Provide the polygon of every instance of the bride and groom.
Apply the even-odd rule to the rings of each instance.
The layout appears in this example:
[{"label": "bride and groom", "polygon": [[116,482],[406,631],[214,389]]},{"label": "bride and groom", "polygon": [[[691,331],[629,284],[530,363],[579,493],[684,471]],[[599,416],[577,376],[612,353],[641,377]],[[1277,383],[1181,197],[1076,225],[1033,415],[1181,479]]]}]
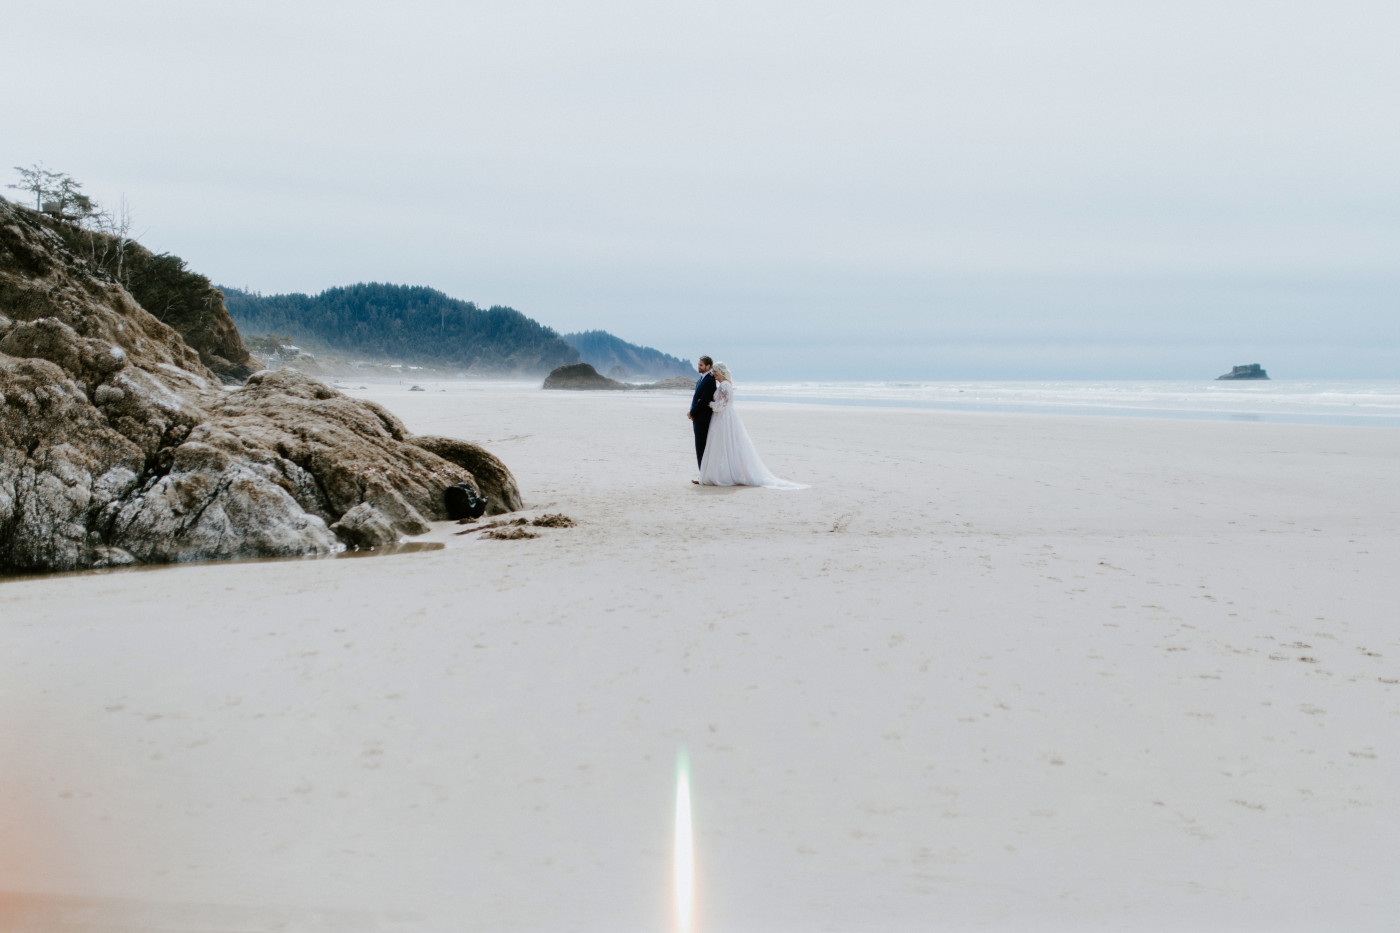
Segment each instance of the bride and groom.
[{"label": "bride and groom", "polygon": [[691,482],[703,485],[729,486],[742,485],[795,489],[804,487],[777,477],[766,468],[759,457],[734,407],[734,391],[732,375],[723,361],[715,365],[709,356],[700,356],[697,369],[701,377],[697,383],[688,416],[693,424],[699,476]]}]

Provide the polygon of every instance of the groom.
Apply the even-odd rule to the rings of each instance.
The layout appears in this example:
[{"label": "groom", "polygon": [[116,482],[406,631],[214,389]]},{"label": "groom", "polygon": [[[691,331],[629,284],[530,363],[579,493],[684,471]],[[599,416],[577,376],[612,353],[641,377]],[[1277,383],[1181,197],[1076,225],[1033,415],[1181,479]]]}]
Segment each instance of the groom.
[{"label": "groom", "polygon": [[713,412],[709,404],[715,398],[716,382],[711,370],[713,364],[710,356],[700,356],[697,369],[701,377],[697,382],[688,416],[693,424],[697,463],[702,462],[711,418]]}]

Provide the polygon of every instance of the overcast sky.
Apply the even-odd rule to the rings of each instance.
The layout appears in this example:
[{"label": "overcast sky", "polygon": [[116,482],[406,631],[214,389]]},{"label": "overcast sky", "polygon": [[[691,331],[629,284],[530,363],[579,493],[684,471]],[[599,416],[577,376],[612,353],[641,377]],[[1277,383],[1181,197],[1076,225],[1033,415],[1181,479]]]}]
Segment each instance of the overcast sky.
[{"label": "overcast sky", "polygon": [[787,2],[348,2],[83,2],[10,4],[0,18],[0,160],[70,172],[102,203],[127,196],[147,246],[177,254],[217,282],[273,293],[372,281],[427,285],[482,305],[507,304],[563,332],[597,328],[686,357],[709,351],[752,378],[1198,378],[1257,361],[1278,377],[1400,377],[1400,3],[1386,2]]}]

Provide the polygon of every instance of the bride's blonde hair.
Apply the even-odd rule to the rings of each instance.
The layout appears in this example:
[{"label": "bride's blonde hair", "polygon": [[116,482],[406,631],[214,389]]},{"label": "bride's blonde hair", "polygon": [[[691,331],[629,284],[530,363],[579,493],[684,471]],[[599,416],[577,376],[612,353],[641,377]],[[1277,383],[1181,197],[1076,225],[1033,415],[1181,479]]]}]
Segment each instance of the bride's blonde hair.
[{"label": "bride's blonde hair", "polygon": [[714,363],[713,370],[723,381],[733,382],[732,374],[727,366],[724,362]]}]

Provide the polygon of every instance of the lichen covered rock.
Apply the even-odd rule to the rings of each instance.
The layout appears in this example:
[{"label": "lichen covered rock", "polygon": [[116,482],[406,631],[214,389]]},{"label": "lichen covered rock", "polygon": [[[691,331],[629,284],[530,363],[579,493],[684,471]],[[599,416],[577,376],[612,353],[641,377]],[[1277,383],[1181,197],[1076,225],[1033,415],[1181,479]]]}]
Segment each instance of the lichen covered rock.
[{"label": "lichen covered rock", "polygon": [[479,484],[464,462],[482,463],[496,487],[510,474],[492,458],[444,458],[416,441],[397,418],[378,405],[356,400],[294,371],[257,372],[238,389],[227,391],[179,335],[146,312],[122,288],[72,254],[58,237],[27,211],[0,200],[0,569],[47,570],[240,557],[328,554],[343,547],[374,547],[427,530],[427,522],[446,518],[444,490],[455,483]]},{"label": "lichen covered rock", "polygon": [[337,549],[337,540],[322,518],[304,512],[286,490],[257,469],[210,445],[187,441],[172,451],[170,472],[149,481],[139,492],[115,508],[107,523],[110,539],[138,561],[152,562],[230,558],[253,554],[264,556],[326,555]]}]

